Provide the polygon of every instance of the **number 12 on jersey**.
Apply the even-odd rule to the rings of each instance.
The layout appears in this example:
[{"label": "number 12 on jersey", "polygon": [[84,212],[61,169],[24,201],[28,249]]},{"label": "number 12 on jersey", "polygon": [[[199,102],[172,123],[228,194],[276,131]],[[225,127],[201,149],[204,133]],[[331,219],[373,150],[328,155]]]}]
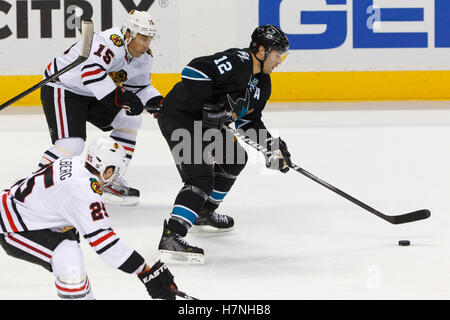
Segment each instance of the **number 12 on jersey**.
[{"label": "number 12 on jersey", "polygon": [[222,58],[215,60],[214,61],[218,68],[220,72],[220,74],[223,74],[231,70],[232,70],[232,66],[230,62],[228,61],[224,61],[228,58],[227,56],[223,56]]}]

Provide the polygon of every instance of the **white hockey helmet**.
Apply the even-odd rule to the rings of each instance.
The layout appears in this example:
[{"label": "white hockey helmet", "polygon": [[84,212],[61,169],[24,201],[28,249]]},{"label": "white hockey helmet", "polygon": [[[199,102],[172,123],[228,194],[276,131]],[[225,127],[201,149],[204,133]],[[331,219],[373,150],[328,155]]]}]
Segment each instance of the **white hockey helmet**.
[{"label": "white hockey helmet", "polygon": [[128,15],[123,26],[123,31],[125,32],[130,29],[131,35],[132,40],[139,33],[146,36],[150,36],[154,38],[157,36],[157,27],[152,17],[149,13],[145,11],[141,11],[133,10]]},{"label": "white hockey helmet", "polygon": [[[101,177],[105,183],[112,181],[115,176],[119,176],[124,175],[126,168],[126,153],[123,147],[119,144],[112,138],[108,136],[103,136],[98,138],[97,138],[90,143],[87,152],[85,162],[89,164],[100,173]],[[113,176],[105,180],[103,175],[105,170],[108,166],[113,166],[115,167]]]}]

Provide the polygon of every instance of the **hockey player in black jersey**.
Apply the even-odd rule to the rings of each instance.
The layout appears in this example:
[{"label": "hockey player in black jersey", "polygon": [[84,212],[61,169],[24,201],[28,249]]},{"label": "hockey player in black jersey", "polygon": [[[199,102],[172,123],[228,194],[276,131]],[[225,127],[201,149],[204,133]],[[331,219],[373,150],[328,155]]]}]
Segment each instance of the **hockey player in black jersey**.
[{"label": "hockey player in black jersey", "polygon": [[[261,118],[262,112],[271,93],[271,84],[270,73],[280,64],[287,53],[289,41],[281,30],[271,25],[264,25],[254,30],[249,48],[239,49],[234,48],[208,56],[194,58],[181,72],[182,81],[176,84],[166,97],[159,112],[158,124],[170,148],[184,185],[176,198],[169,221],[164,221],[163,234],[158,247],[165,259],[180,256],[191,263],[204,263],[204,253],[202,249],[190,245],[184,238],[189,230],[221,232],[233,230],[234,224],[232,217],[215,212],[232,187],[247,161],[247,154],[231,133],[222,128],[224,124],[228,125],[234,122],[236,127],[247,132],[252,128],[256,142],[265,144],[273,153],[267,160],[267,167],[287,172],[290,161],[290,155],[284,142],[280,138],[274,139],[267,130]],[[223,141],[210,151],[211,141],[205,136],[214,136],[213,141]],[[176,138],[184,135],[189,144]],[[200,135],[201,143],[197,143]]]}]

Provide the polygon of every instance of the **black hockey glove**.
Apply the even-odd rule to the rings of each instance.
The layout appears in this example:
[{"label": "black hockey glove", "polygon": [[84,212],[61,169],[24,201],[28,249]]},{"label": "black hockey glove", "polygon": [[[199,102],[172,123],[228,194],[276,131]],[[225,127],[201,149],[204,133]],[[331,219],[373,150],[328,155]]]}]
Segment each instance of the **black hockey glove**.
[{"label": "black hockey glove", "polygon": [[153,115],[154,118],[156,119],[158,115],[160,108],[161,110],[162,104],[164,99],[163,96],[156,96],[147,101],[146,105],[144,107],[146,111]]},{"label": "black hockey glove", "polygon": [[215,104],[204,104],[203,109],[203,114],[202,123],[203,127],[210,129],[222,129],[224,124],[226,123],[230,116],[230,113],[225,110],[224,106],[225,106],[224,102],[219,102]]},{"label": "black hockey glove", "polygon": [[281,171],[283,173],[289,172],[289,167],[293,165],[290,159],[291,156],[288,150],[285,142],[280,138],[270,138],[266,140],[267,144],[267,149],[272,152],[270,156],[266,157],[266,164],[267,168]]},{"label": "black hockey glove", "polygon": [[150,296],[154,299],[158,299],[175,300],[176,292],[179,290],[174,282],[174,277],[165,265],[159,260],[151,267],[150,270],[139,273],[138,276],[145,286]]},{"label": "black hockey glove", "polygon": [[115,90],[100,100],[103,104],[110,105],[114,105],[117,107],[123,108],[127,110],[126,115],[138,115],[142,113],[144,109],[144,107],[139,97],[131,91],[127,91],[124,87],[117,87]]}]

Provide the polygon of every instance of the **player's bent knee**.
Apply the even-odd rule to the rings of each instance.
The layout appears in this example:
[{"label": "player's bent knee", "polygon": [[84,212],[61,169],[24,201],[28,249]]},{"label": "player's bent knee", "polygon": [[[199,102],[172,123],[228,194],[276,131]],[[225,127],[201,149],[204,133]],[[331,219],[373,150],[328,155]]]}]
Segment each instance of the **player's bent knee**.
[{"label": "player's bent knee", "polygon": [[134,115],[136,116],[127,115],[125,110],[121,110],[117,115],[111,124],[111,125],[114,129],[131,130],[139,130],[142,126],[143,122],[143,118],[142,115]]},{"label": "player's bent knee", "polygon": [[191,177],[185,180],[185,186],[192,186],[201,190],[204,194],[208,195],[212,192],[214,185],[214,177],[209,175],[205,176],[199,176]]},{"label": "player's bent knee", "polygon": [[76,241],[64,240],[66,241],[61,242],[55,250],[51,262],[58,296],[63,299],[92,299],[91,290],[88,278],[85,271],[84,263],[80,247]]},{"label": "player's bent knee", "polygon": [[67,157],[77,156],[82,154],[83,150],[84,150],[85,142],[82,138],[74,137],[68,137],[70,138],[65,138],[55,141],[55,147],[58,151],[58,153],[62,154]]},{"label": "player's bent knee", "polygon": [[245,167],[248,161],[248,156],[246,152],[243,161],[239,162],[236,162],[234,165],[228,166],[227,165],[225,171],[235,176],[238,176]]}]

